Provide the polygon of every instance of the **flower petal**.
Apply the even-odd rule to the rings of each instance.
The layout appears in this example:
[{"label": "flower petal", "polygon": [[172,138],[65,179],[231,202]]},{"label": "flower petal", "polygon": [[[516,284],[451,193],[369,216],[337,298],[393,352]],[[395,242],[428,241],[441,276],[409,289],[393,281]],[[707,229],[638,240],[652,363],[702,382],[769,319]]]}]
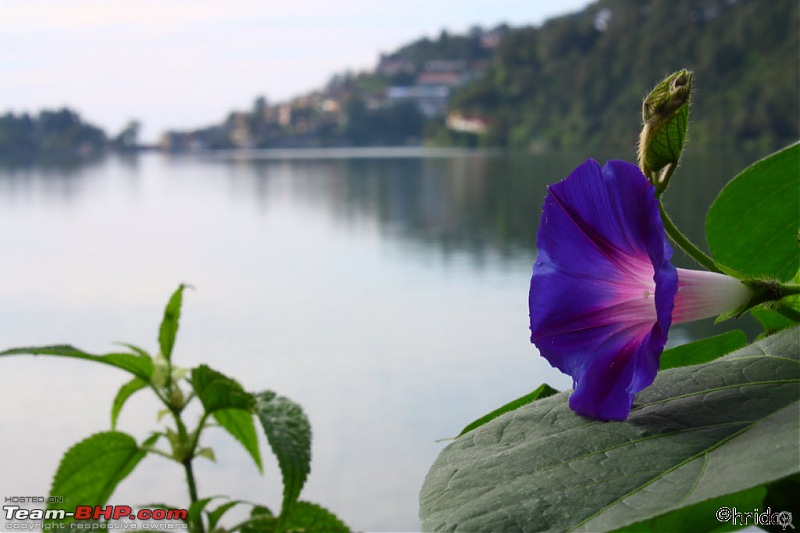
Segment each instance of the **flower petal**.
[{"label": "flower petal", "polygon": [[571,408],[582,414],[603,420],[626,419],[635,393],[652,383],[659,366],[659,357],[666,340],[677,284],[677,274],[670,262],[671,253],[661,222],[654,188],[633,164],[612,160],[603,169],[592,159],[577,168],[563,181],[548,188],[537,238],[539,252],[534,266],[529,297],[531,340],[550,363],[573,377],[575,391],[570,399]]}]

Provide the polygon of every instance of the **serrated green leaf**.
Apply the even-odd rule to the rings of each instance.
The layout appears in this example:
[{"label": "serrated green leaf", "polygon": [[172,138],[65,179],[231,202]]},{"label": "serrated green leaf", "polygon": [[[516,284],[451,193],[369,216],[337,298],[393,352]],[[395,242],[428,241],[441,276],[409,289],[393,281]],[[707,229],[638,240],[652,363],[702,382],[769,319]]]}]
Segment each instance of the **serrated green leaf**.
[{"label": "serrated green leaf", "polygon": [[785,281],[791,279],[800,265],[800,250],[797,240],[800,223],[800,144],[795,144],[753,164],[742,172],[726,185],[712,205],[706,217],[706,233],[709,246],[716,261],[751,277],[773,277]]},{"label": "serrated green leaf", "polygon": [[205,497],[197,500],[191,503],[187,510],[187,523],[191,531],[201,530],[202,520],[202,513],[205,508],[215,497]]},{"label": "serrated green leaf", "polygon": [[215,509],[211,511],[207,512],[208,520],[208,529],[213,531],[219,521],[224,515],[228,511],[237,505],[244,502],[242,502],[239,500],[232,500],[222,504]]},{"label": "serrated green leaf", "polygon": [[159,330],[158,342],[162,354],[169,362],[172,353],[179,324],[182,302],[183,290],[188,286],[182,283],[172,295],[165,309],[164,314]]},{"label": "serrated green leaf", "polygon": [[253,419],[253,412],[240,409],[221,409],[213,413],[215,420],[232,436],[243,445],[245,449],[253,459],[259,471],[263,473],[263,468],[256,429]]},{"label": "serrated green leaf", "polygon": [[288,533],[295,532],[299,533],[306,532],[347,533],[351,531],[345,523],[330,511],[319,505],[310,502],[302,501],[298,501],[291,509],[286,519],[283,523],[283,531]]},{"label": "serrated green leaf", "polygon": [[284,489],[281,513],[276,531],[280,531],[289,511],[297,500],[310,470],[311,452],[311,427],[305,414],[299,405],[286,398],[269,391],[256,394],[256,413],[264,429],[269,444],[278,461],[282,473]]},{"label": "serrated green leaf", "polygon": [[271,512],[268,508],[259,506],[254,506],[248,519],[241,523],[233,527],[231,531],[235,531],[239,530],[243,533],[275,533],[278,520]]},{"label": "serrated green leaf", "polygon": [[196,395],[203,405],[206,412],[211,413],[223,409],[229,409],[233,408],[251,410],[254,402],[252,395],[246,392],[238,382],[211,368],[206,365],[201,365],[191,370],[192,386]]},{"label": "serrated green leaf", "polygon": [[664,370],[677,367],[694,365],[709,362],[735,350],[744,347],[747,343],[747,336],[740,330],[733,330],[725,333],[672,348],[663,352],[660,362],[660,369]]},{"label": "serrated green leaf", "polygon": [[148,382],[153,371],[153,363],[149,358],[142,356],[126,353],[112,353],[101,355],[92,355],[69,345],[50,345],[46,346],[13,348],[0,352],[0,356],[21,355],[45,355],[58,356],[92,361],[109,365],[126,371]]},{"label": "serrated green leaf", "polygon": [[763,485],[800,471],[800,439],[800,354],[797,348],[798,326],[705,364],[660,371],[654,383],[639,394],[627,422],[599,422],[580,417],[568,409],[568,393],[557,394],[512,411],[457,439],[442,451],[426,477],[420,496],[422,526],[425,531],[515,531],[519,530],[608,531],[640,522],[701,502]]},{"label": "serrated green leaf", "polygon": [[[105,505],[117,486],[136,466],[146,456],[146,451],[139,447],[136,441],[132,436],[119,432],[105,432],[95,434],[76,444],[67,451],[60,462],[51,487],[50,495],[63,497],[65,501],[58,503],[50,503],[48,508],[74,511],[77,505]],[[157,437],[151,437],[143,443],[146,447],[156,441]],[[71,516],[58,522],[67,523],[72,521]]]},{"label": "serrated green leaf", "polygon": [[524,396],[510,402],[467,425],[459,434],[457,438],[474,429],[481,426],[503,414],[514,410],[535,401],[558,393],[559,391],[546,384],[542,384],[538,388]]},{"label": "serrated green leaf", "polygon": [[112,404],[111,419],[111,427],[112,431],[116,429],[117,420],[122,408],[130,396],[148,385],[147,383],[139,377],[134,377],[133,379],[122,386],[117,393]]},{"label": "serrated green leaf", "polygon": [[239,383],[206,365],[202,365],[192,370],[192,387],[203,405],[206,412],[212,414],[219,425],[224,429],[241,444],[253,459],[260,471],[263,470],[257,435],[253,419],[253,396],[245,391]]}]

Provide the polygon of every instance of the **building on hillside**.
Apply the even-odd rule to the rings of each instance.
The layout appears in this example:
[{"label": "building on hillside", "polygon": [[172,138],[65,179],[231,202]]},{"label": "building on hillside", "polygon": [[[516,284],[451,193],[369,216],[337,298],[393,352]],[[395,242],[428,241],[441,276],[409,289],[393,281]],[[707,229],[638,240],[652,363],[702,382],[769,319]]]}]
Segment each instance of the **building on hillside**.
[{"label": "building on hillside", "polygon": [[447,109],[448,98],[450,93],[449,87],[442,85],[417,85],[413,86],[398,86],[388,88],[385,93],[385,99],[389,105],[399,101],[410,100],[414,102],[419,110],[424,116],[429,117],[439,116],[445,113]]},{"label": "building on hillside", "polygon": [[463,113],[458,111],[454,111],[448,114],[446,121],[446,125],[450,130],[480,135],[486,133],[489,125],[487,120],[481,116]]},{"label": "building on hillside", "polygon": [[458,87],[462,85],[462,73],[458,71],[424,71],[417,76],[416,83],[417,86],[442,86],[450,88]]},{"label": "building on hillside", "polygon": [[238,112],[232,114],[229,127],[230,128],[229,137],[232,144],[238,148],[252,148],[256,145],[249,122],[249,113]]},{"label": "building on hillside", "polygon": [[409,74],[413,75],[416,71],[415,65],[410,61],[406,59],[381,56],[380,60],[375,70],[377,74],[388,77],[392,77],[401,74]]}]

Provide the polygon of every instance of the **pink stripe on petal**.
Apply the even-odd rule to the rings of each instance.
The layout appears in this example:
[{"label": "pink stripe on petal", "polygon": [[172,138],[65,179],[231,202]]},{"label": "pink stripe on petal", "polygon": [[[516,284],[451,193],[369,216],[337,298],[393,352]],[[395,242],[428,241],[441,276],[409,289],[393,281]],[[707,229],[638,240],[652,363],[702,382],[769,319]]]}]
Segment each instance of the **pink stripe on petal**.
[{"label": "pink stripe on petal", "polygon": [[717,316],[736,309],[747,303],[753,295],[752,290],[737,279],[726,275],[711,272],[691,270],[678,268],[678,290],[672,315],[673,324],[683,323]]}]

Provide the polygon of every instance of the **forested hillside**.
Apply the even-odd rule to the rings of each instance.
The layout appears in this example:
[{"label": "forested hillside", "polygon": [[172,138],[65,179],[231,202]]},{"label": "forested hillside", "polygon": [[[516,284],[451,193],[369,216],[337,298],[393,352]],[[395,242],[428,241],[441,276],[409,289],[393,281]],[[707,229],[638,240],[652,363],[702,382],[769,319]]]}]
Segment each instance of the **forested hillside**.
[{"label": "forested hillside", "polygon": [[231,112],[221,124],[190,132],[169,132],[162,140],[162,148],[171,151],[242,148],[402,145],[410,144],[496,146],[538,150],[591,149],[630,153],[638,137],[642,97],[661,79],[682,67],[694,71],[690,134],[692,150],[749,150],[766,153],[800,137],[800,17],[797,0],[598,0],[580,12],[552,19],[537,27],[472,28],[463,36],[442,31],[436,38],[421,38],[380,57],[373,71],[334,75],[326,87],[284,102],[272,103],[260,97],[248,111]]},{"label": "forested hillside", "polygon": [[76,112],[64,108],[57,110],[44,110],[36,115],[6,113],[0,117],[0,160],[31,160],[39,158],[55,158],[59,159],[82,158],[97,154],[106,147],[108,139],[102,129],[83,121]]},{"label": "forested hillside", "polygon": [[[487,119],[488,131],[481,136],[480,144],[564,149],[593,147],[611,149],[632,145],[637,138],[641,98],[653,84],[676,69],[685,68],[695,71],[692,104],[691,145],[711,149],[755,149],[766,151],[797,139],[800,113],[800,23],[797,0],[599,0],[580,13],[550,20],[540,27],[513,28],[501,42],[484,77],[461,89],[451,98],[450,109]],[[461,143],[477,141],[448,131],[441,125],[433,134],[439,143]]]}]

